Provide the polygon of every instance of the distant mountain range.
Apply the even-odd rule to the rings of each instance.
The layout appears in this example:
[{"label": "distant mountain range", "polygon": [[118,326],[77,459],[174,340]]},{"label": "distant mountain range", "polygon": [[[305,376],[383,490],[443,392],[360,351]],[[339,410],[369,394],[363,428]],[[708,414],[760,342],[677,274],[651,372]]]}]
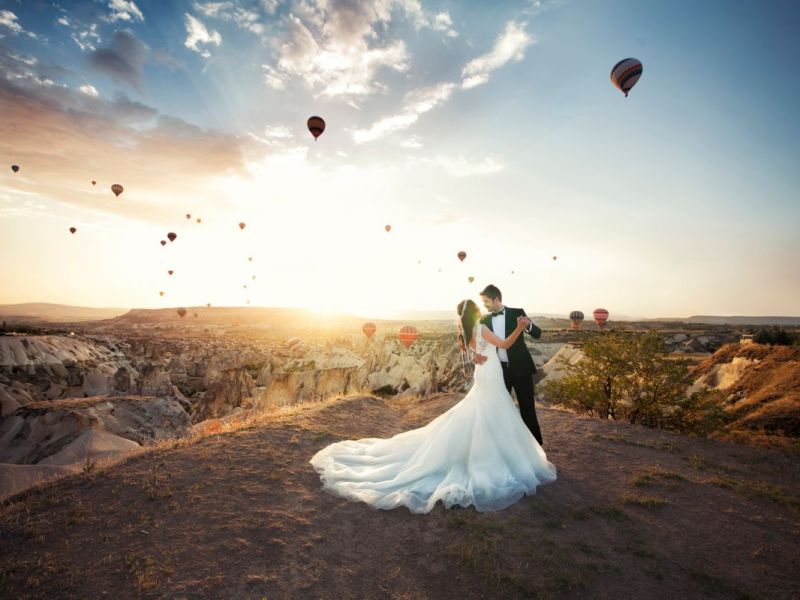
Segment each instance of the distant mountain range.
[{"label": "distant mountain range", "polygon": [[[0,305],[0,319],[23,319],[53,322],[70,322],[99,320],[125,316],[127,320],[147,319],[147,315],[154,316],[164,310],[171,311],[175,309],[136,309],[105,307],[86,307],[47,303],[22,303]],[[612,314],[612,321],[678,322],[715,325],[733,325],[737,326],[750,325],[758,326],[775,325],[800,326],[800,316],[735,316],[695,315],[688,317],[654,318],[632,317],[625,315],[616,315]],[[451,321],[457,318],[455,311],[431,310],[408,310],[385,315],[375,320],[440,321]],[[223,313],[231,314],[241,310],[243,314],[254,315],[261,311],[273,316],[283,313],[288,317],[298,311],[308,316],[308,312],[301,309],[266,307],[215,307],[214,313],[219,316]],[[532,318],[556,319],[567,321],[566,313],[537,313],[528,311]],[[373,317],[361,315],[329,315],[329,319],[351,318],[368,319]],[[586,318],[591,320],[591,314],[587,314]]]}]

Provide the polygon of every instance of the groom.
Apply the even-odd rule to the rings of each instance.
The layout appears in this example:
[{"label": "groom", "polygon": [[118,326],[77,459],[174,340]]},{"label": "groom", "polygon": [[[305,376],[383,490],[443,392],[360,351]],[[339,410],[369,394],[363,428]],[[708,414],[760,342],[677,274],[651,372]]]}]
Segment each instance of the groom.
[{"label": "groom", "polygon": [[[535,410],[533,378],[536,368],[524,342],[524,336],[520,336],[508,350],[496,348],[502,367],[505,384],[509,392],[514,389],[523,421],[542,447],[543,441]],[[495,286],[490,284],[480,293],[484,306],[491,313],[480,320],[494,333],[504,340],[514,331],[518,316],[527,316],[523,309],[506,307],[502,304],[502,292]],[[530,322],[525,331],[538,340],[541,336],[541,329]],[[472,359],[478,364],[485,362],[486,357],[478,354]]]}]

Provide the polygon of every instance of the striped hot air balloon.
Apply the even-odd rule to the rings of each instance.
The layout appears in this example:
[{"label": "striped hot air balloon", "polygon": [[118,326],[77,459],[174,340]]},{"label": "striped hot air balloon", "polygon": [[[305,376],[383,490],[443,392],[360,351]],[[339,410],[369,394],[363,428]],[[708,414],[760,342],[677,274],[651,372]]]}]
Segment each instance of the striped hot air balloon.
[{"label": "striped hot air balloon", "polygon": [[410,346],[414,343],[418,336],[416,328],[412,326],[407,325],[402,327],[399,332],[399,339],[406,349],[410,348]]},{"label": "striped hot air balloon", "polygon": [[642,63],[638,60],[634,58],[627,58],[620,61],[612,68],[610,76],[612,84],[625,94],[627,98],[628,93],[637,82],[642,74],[643,68]]},{"label": "striped hot air balloon", "polygon": [[313,136],[315,140],[324,132],[325,128],[325,121],[321,117],[317,116],[311,116],[307,122],[307,126],[310,132]]},{"label": "striped hot air balloon", "polygon": [[575,330],[579,329],[581,323],[584,319],[584,312],[577,310],[570,312],[569,317],[571,321],[571,328]]},{"label": "striped hot air balloon", "polygon": [[608,319],[609,313],[606,309],[602,308],[598,308],[593,311],[593,316],[597,325],[601,328],[605,328]]},{"label": "striped hot air balloon", "polygon": [[362,331],[369,340],[374,334],[376,330],[376,325],[371,322],[366,322],[362,327]]}]

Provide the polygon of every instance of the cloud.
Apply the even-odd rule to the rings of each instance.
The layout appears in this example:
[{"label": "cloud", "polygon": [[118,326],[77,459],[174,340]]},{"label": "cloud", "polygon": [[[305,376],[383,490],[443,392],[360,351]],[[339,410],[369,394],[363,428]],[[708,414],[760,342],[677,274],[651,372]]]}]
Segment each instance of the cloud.
[{"label": "cloud", "polygon": [[71,39],[78,45],[81,50],[96,50],[96,44],[99,44],[101,40],[100,36],[97,31],[97,23],[92,23],[88,29],[84,29],[81,31],[74,30],[70,34]]},{"label": "cloud", "polygon": [[4,26],[9,29],[15,34],[23,32],[23,28],[17,21],[17,16],[13,12],[3,9],[5,10],[0,10],[0,26]]},{"label": "cloud", "polygon": [[137,21],[144,22],[144,16],[133,0],[110,0],[108,4],[111,14],[102,19],[111,22],[121,21],[132,22]]},{"label": "cloud", "polygon": [[219,46],[222,42],[221,35],[216,30],[208,31],[204,24],[195,17],[185,12],[185,25],[187,33],[187,37],[184,43],[186,47],[200,54],[205,58],[210,58],[210,52],[205,48],[201,48],[200,46],[214,45]]},{"label": "cloud", "polygon": [[380,119],[368,129],[360,129],[353,132],[353,139],[358,143],[367,142],[408,128],[418,120],[420,115],[426,113],[448,100],[457,85],[448,81],[433,86],[412,92],[406,96],[404,102],[405,106],[401,113]]},{"label": "cloud", "polygon": [[206,17],[219,18],[224,21],[234,23],[239,27],[257,34],[261,34],[265,28],[260,21],[261,17],[260,13],[253,9],[244,7],[232,1],[228,0],[219,2],[194,2],[195,9],[203,13]]},{"label": "cloud", "polygon": [[524,49],[534,42],[520,24],[510,20],[501,35],[497,38],[491,51],[467,63],[463,69],[461,83],[443,82],[408,94],[404,100],[404,106],[400,113],[380,119],[367,129],[358,129],[353,132],[353,138],[358,143],[364,143],[406,129],[416,123],[420,116],[447,101],[457,87],[465,90],[487,82],[491,72],[500,68],[510,61],[520,61],[524,56]]},{"label": "cloud", "polygon": [[99,95],[98,91],[91,85],[87,84],[79,87],[79,91],[89,96],[98,97]]},{"label": "cloud", "polygon": [[409,52],[401,39],[383,40],[397,14],[409,18],[416,28],[430,27],[449,36],[456,35],[449,14],[444,12],[431,16],[423,10],[418,0],[378,0],[367,2],[356,0],[298,0],[283,22],[287,29],[286,33],[272,44],[276,59],[274,63],[264,65],[265,83],[274,89],[285,89],[292,79],[297,79],[310,89],[319,89],[324,97],[343,97],[347,100],[386,91],[386,86],[376,80],[383,69],[403,73],[409,70]]},{"label": "cloud", "polygon": [[471,160],[461,156],[451,157],[442,155],[438,155],[433,158],[426,158],[420,161],[424,163],[442,167],[450,175],[456,177],[462,177],[476,175],[483,175],[492,174],[501,171],[505,165],[497,159],[491,156],[485,157],[479,160]]},{"label": "cloud", "polygon": [[[165,198],[205,198],[215,178],[243,172],[244,164],[240,139],[227,134],[194,126],[180,119],[160,114],[156,109],[132,100],[122,93],[115,94],[110,100],[48,80],[42,65],[29,65],[11,56],[0,45],[0,111],[5,116],[0,122],[0,153],[24,163],[31,178],[19,178],[10,184],[15,194],[34,194],[41,199],[52,199],[81,209],[162,223],[174,217],[174,209],[166,205]],[[115,181],[122,183],[129,198],[136,198],[136,202],[110,203],[107,185]],[[98,180],[97,190],[87,194],[86,185],[91,178]]]},{"label": "cloud", "polygon": [[462,89],[469,89],[485,83],[489,80],[490,73],[502,67],[510,61],[518,62],[524,58],[524,51],[526,47],[533,43],[533,40],[525,30],[523,25],[510,20],[503,33],[499,36],[490,52],[470,61],[464,68],[462,72]]},{"label": "cloud", "polygon": [[147,56],[147,46],[127,31],[116,31],[109,47],[97,49],[90,54],[88,58],[89,65],[97,71],[109,75],[116,83],[126,83],[137,90],[141,90],[141,79],[143,67]]}]

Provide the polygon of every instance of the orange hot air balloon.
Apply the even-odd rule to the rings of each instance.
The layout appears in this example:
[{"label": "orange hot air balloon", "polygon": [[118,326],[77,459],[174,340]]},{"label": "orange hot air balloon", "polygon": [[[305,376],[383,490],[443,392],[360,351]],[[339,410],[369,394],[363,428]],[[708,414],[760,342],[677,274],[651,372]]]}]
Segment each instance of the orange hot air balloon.
[{"label": "orange hot air balloon", "polygon": [[172,270],[168,270],[168,274],[171,275],[172,275],[174,271]]},{"label": "orange hot air balloon", "polygon": [[307,122],[307,126],[310,132],[313,136],[316,141],[319,136],[324,132],[326,126],[325,122],[321,117],[317,116],[311,116]]},{"label": "orange hot air balloon", "polygon": [[246,227],[246,223],[242,222],[241,222],[238,224],[240,229],[242,230]]},{"label": "orange hot air balloon", "polygon": [[167,242],[165,241],[167,240],[160,240],[160,244],[163,246],[165,246]]},{"label": "orange hot air balloon", "polygon": [[177,234],[173,232],[169,232],[167,235],[167,236],[171,243],[172,242],[177,238]]},{"label": "orange hot air balloon", "polygon": [[392,227],[390,227],[392,226],[388,224],[386,225],[385,226],[385,230],[386,232],[390,232]]},{"label": "orange hot air balloon", "polygon": [[16,173],[19,171],[20,167],[17,165],[11,165],[11,168],[14,173]]},{"label": "orange hot air balloon", "polygon": [[473,283],[475,278],[473,276],[469,276],[468,279],[469,283]]},{"label": "orange hot air balloon", "polygon": [[177,314],[182,318],[185,316],[187,312],[186,309],[181,307],[177,309]]},{"label": "orange hot air balloon", "polygon": [[187,212],[185,216],[187,220],[191,219],[191,214]]},{"label": "orange hot air balloon", "polygon": [[112,192],[114,193],[117,198],[124,190],[123,186],[119,184],[113,184],[111,187]]},{"label": "orange hot air balloon", "polygon": [[418,336],[416,328],[412,326],[403,326],[399,332],[399,338],[401,342],[407,350],[414,343]]},{"label": "orange hot air balloon", "polygon": [[77,231],[75,227],[71,227],[70,226],[69,231],[73,234]]},{"label": "orange hot air balloon", "polygon": [[609,316],[609,312],[603,308],[598,308],[593,311],[593,316],[597,325],[601,328],[605,328]]},{"label": "orange hot air balloon", "polygon": [[362,327],[362,331],[369,340],[374,334],[376,330],[376,325],[371,322],[366,322]]},{"label": "orange hot air balloon", "polygon": [[97,180],[92,180],[91,182],[93,186],[95,186],[97,182],[95,181]]},{"label": "orange hot air balloon", "polygon": [[465,259],[467,255],[465,251],[459,251],[457,255],[460,261],[463,262]]}]

